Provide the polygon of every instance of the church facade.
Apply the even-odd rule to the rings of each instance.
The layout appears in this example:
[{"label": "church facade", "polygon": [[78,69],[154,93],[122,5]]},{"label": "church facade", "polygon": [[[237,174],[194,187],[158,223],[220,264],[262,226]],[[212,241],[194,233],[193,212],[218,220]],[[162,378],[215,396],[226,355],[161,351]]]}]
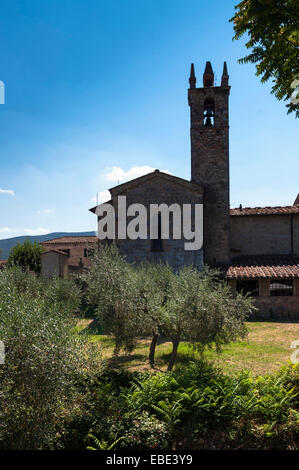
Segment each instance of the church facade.
[{"label": "church facade", "polygon": [[[192,264],[201,269],[204,264],[214,267],[219,267],[234,291],[248,292],[254,297],[258,310],[257,316],[267,318],[299,318],[299,195],[293,205],[282,207],[266,207],[230,209],[229,196],[229,96],[230,92],[229,79],[226,63],[224,63],[220,86],[214,86],[214,75],[211,63],[207,61],[201,86],[197,87],[194,67],[192,63],[189,80],[188,101],[190,110],[191,164],[191,181],[164,173],[158,170],[110,189],[111,200],[106,202],[114,208],[117,223],[118,211],[118,196],[126,196],[127,206],[134,204],[142,204],[147,208],[152,204],[178,205],[183,208],[184,204],[203,204],[203,244],[201,249],[185,251],[184,247],[185,239],[174,239],[170,230],[169,239],[162,239],[159,227],[157,239],[132,239],[120,237],[116,229],[115,240],[120,252],[125,255],[129,262],[139,262],[147,260],[167,262],[176,269],[185,264]],[[89,210],[97,214],[97,206]],[[195,220],[191,219],[193,228]]]}]

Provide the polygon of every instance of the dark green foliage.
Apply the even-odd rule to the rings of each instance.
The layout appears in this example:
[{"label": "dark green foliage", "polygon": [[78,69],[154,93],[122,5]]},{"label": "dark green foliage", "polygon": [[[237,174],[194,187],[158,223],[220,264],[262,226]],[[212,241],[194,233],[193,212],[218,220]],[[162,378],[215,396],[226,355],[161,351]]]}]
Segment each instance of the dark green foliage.
[{"label": "dark green foliage", "polygon": [[144,381],[138,383],[132,390],[132,394],[128,396],[129,403],[134,409],[147,410],[153,409],[156,414],[162,414],[167,421],[175,410],[177,423],[190,419],[205,425],[224,424],[232,419],[249,418],[254,418],[274,421],[278,423],[286,419],[291,405],[299,402],[296,398],[296,392],[291,381],[292,373],[295,377],[296,369],[282,369],[279,374],[275,374],[254,379],[248,372],[243,372],[231,377],[223,374],[204,363],[196,363],[185,369],[179,369],[170,375],[158,374]]},{"label": "dark green foliage", "polygon": [[[243,0],[235,7],[236,11],[234,17],[230,21],[234,22],[235,39],[240,39],[243,35],[248,35],[248,40],[245,45],[252,52],[238,61],[241,63],[252,63],[256,64],[256,74],[261,77],[261,81],[265,82],[272,78],[273,84],[272,89],[272,93],[279,99],[289,100],[293,90],[291,85],[294,80],[299,78],[299,9],[297,0]],[[299,104],[293,104],[289,102],[287,105],[288,113],[294,112],[297,118],[299,115]]]},{"label": "dark green foliage", "polygon": [[32,271],[39,273],[41,268],[40,256],[43,251],[42,247],[39,243],[35,241],[31,244],[30,240],[25,240],[22,245],[19,243],[12,248],[10,252],[7,265],[9,267],[18,266],[24,269]]},{"label": "dark green foliage", "polygon": [[[284,448],[292,441],[294,446],[298,445],[299,403],[298,397],[299,383],[299,366],[284,367],[277,373],[255,378],[245,371],[232,376],[227,376],[210,364],[200,360],[187,367],[177,368],[174,372],[158,373],[150,376],[141,374],[135,378],[131,386],[129,382],[118,389],[111,384],[98,384],[97,394],[98,398],[98,418],[93,423],[91,433],[107,443],[122,438],[116,446],[117,450],[123,448],[134,450],[155,448],[166,449],[181,447],[185,449],[197,447],[200,441],[209,442],[210,436],[221,433],[225,438],[227,448],[234,448],[245,440],[250,448]],[[102,405],[103,396],[109,396]]]}]

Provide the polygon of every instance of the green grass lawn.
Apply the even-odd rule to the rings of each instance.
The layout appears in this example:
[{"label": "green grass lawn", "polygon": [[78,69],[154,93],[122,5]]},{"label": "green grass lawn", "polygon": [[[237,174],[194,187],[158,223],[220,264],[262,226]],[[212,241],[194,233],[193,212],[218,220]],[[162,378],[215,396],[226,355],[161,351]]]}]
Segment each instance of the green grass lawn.
[{"label": "green grass lawn", "polygon": [[[249,334],[246,340],[232,343],[224,348],[220,356],[213,351],[206,351],[204,355],[208,360],[212,361],[226,372],[230,373],[243,369],[247,369],[256,375],[264,374],[279,369],[282,365],[286,365],[290,359],[290,355],[294,350],[290,349],[291,342],[295,340],[299,340],[299,323],[251,322],[247,323]],[[114,342],[111,336],[97,334],[89,327],[91,320],[82,319],[76,328],[77,332],[86,332],[89,336],[91,341],[97,343],[101,348],[104,359],[109,360],[111,367],[119,367],[142,371],[149,370],[148,357],[150,338],[139,341],[135,350],[130,354],[121,354],[117,357],[113,357],[113,352]],[[161,339],[160,340],[156,350],[156,370],[165,370],[169,359],[169,355],[171,351],[171,345],[168,341]],[[187,364],[189,361],[200,357],[198,353],[192,349],[187,342],[183,342],[179,345],[177,364]]]}]

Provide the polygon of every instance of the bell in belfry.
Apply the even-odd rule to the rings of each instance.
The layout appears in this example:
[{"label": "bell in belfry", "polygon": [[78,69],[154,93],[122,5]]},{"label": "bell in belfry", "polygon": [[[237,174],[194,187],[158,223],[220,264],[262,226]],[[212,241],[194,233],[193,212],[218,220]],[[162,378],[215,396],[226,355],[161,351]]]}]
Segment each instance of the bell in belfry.
[{"label": "bell in belfry", "polygon": [[208,107],[205,114],[205,124],[203,125],[208,126],[212,126],[212,118],[214,118],[214,115],[212,109],[209,107]]}]

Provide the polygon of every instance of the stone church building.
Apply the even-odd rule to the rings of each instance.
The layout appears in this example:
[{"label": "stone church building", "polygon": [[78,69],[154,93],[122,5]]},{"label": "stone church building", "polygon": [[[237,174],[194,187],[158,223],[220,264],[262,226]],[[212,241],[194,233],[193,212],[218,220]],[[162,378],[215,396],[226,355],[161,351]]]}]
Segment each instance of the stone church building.
[{"label": "stone church building", "polygon": [[[127,196],[127,205],[141,203],[147,207],[151,204],[203,204],[203,245],[201,250],[184,251],[184,239],[172,239],[162,240],[160,234],[156,240],[146,239],[120,239],[116,232],[116,242],[121,253],[125,255],[130,262],[139,262],[145,260],[161,260],[170,264],[175,268],[187,264],[194,264],[201,269],[203,264],[219,267],[234,290],[248,292],[255,297],[259,317],[270,318],[299,318],[299,194],[293,205],[283,207],[263,207],[230,209],[229,196],[229,96],[230,92],[229,79],[226,63],[224,63],[220,86],[214,86],[214,75],[211,64],[207,61],[203,77],[202,86],[197,87],[194,67],[192,63],[189,80],[188,99],[190,111],[191,161],[191,181],[164,173],[158,170],[110,189],[111,199],[108,203],[112,205],[117,212],[117,196]],[[96,213],[97,206],[89,210]]]}]

